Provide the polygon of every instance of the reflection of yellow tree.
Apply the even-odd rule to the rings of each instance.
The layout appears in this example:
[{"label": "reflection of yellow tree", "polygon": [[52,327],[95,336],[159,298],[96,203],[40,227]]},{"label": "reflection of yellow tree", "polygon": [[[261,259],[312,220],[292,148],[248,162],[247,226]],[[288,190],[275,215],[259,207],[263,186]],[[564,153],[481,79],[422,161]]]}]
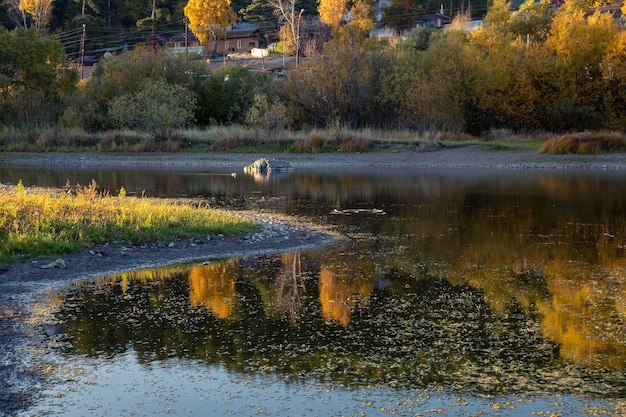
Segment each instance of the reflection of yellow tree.
[{"label": "reflection of yellow tree", "polygon": [[146,269],[120,273],[116,275],[112,275],[106,276],[96,279],[96,284],[102,288],[106,288],[107,293],[113,289],[119,283],[121,289],[124,294],[126,294],[131,283],[145,284],[151,282],[163,281],[177,273],[182,273],[186,272],[186,268],[181,266],[177,266],[173,267],[152,269]]},{"label": "reflection of yellow tree", "polygon": [[536,305],[543,317],[542,328],[543,335],[561,344],[561,356],[578,362],[599,364],[613,368],[626,366],[626,323],[624,316],[622,295],[626,293],[626,276],[623,272],[624,265],[610,273],[593,276],[579,266],[570,262],[556,261],[547,266],[547,281],[549,290],[552,296],[550,300]]},{"label": "reflection of yellow tree", "polygon": [[340,272],[339,268],[333,269],[329,266],[323,266],[320,273],[319,290],[319,294],[323,318],[328,321],[335,321],[345,327],[350,323],[352,311],[358,304],[366,304],[365,297],[373,292],[377,277],[373,265],[369,271],[368,268]]},{"label": "reflection of yellow tree", "polygon": [[217,317],[223,319],[227,319],[233,310],[235,299],[235,276],[237,268],[235,259],[230,261],[215,262],[208,265],[198,266],[192,268],[189,274],[190,292],[190,300],[193,307],[203,306],[213,313]]}]

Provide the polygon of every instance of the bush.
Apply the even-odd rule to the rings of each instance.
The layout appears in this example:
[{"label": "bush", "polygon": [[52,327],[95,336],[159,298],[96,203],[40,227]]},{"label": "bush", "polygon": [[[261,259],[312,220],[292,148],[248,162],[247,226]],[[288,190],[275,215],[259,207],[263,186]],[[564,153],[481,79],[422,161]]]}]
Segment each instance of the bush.
[{"label": "bush", "polygon": [[248,109],[245,122],[249,126],[265,129],[268,137],[273,138],[283,131],[287,125],[286,108],[282,103],[269,101],[266,95],[258,94],[255,95],[253,105]]},{"label": "bush", "polygon": [[192,93],[183,86],[167,83],[163,81],[145,80],[138,92],[125,94],[112,100],[109,111],[109,117],[119,127],[123,127],[143,129],[150,131],[156,140],[164,140],[175,139],[172,129],[183,126],[192,120],[195,107],[195,99]]},{"label": "bush", "polygon": [[546,141],[538,151],[539,153],[552,154],[596,154],[604,152],[617,152],[626,150],[626,134],[619,132],[599,132],[597,133],[580,133],[568,134]]}]

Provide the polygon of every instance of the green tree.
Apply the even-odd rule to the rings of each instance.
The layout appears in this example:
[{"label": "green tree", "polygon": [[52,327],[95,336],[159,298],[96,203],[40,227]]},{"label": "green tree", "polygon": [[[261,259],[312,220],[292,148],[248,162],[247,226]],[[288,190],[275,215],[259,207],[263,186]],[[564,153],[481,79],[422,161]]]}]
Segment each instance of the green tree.
[{"label": "green tree", "polygon": [[252,71],[239,65],[230,65],[214,72],[208,77],[198,77],[193,79],[192,90],[198,95],[197,108],[195,117],[198,124],[204,126],[215,124],[244,123],[247,112],[253,104],[255,95],[264,93],[268,91],[271,80],[267,74]]},{"label": "green tree", "polygon": [[77,76],[76,72],[65,68],[65,55],[61,44],[55,41],[39,39],[34,30],[16,29],[10,32],[0,27],[0,123],[16,127],[28,128],[47,127],[55,124],[76,87]]},{"label": "green tree", "polygon": [[278,101],[270,98],[265,94],[256,94],[252,105],[247,111],[245,119],[245,124],[249,126],[264,129],[267,135],[272,138],[283,132],[287,124],[286,109],[285,105]]},{"label": "green tree", "polygon": [[117,97],[127,94],[133,94],[139,91],[147,80],[160,81],[170,84],[177,84],[188,88],[193,91],[194,80],[203,78],[209,72],[205,64],[201,61],[190,60],[183,56],[171,55],[165,50],[154,51],[148,47],[139,47],[132,51],[105,59],[83,87],[74,107],[75,123],[86,129],[95,131],[114,127],[108,117],[110,104]]},{"label": "green tree", "polygon": [[116,127],[125,127],[150,131],[155,139],[160,140],[172,138],[172,129],[184,126],[192,121],[195,108],[195,98],[191,92],[181,85],[169,84],[161,80],[153,80],[145,79],[136,92],[124,94],[113,99],[110,105],[108,115]]},{"label": "green tree", "polygon": [[400,31],[412,28],[414,26],[419,14],[420,13],[425,11],[422,5],[416,0],[391,0],[384,9],[383,18],[383,23],[387,26]]},{"label": "green tree", "polygon": [[253,0],[249,5],[241,9],[238,12],[242,17],[245,21],[256,23],[255,22],[277,22],[277,17],[274,12],[274,8],[265,0]]},{"label": "green tree", "polygon": [[430,36],[427,44],[417,38],[409,38],[411,42],[397,46],[385,72],[385,86],[381,97],[387,108],[393,109],[393,125],[398,127],[425,130],[461,131],[466,128],[467,119],[466,110],[472,96],[471,88],[472,82],[474,60],[468,45],[466,32],[453,30]]}]

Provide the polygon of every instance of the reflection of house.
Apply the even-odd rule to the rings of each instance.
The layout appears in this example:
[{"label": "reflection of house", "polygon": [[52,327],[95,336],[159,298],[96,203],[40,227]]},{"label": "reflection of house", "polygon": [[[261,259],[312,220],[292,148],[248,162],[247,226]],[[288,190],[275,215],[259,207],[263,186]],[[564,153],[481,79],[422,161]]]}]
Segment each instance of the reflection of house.
[{"label": "reflection of house", "polygon": [[[227,28],[225,37],[218,37],[216,53],[220,54],[237,53],[250,53],[253,48],[258,48],[262,37],[258,25],[247,23],[237,23]],[[192,53],[202,53],[203,49],[197,37],[190,31],[186,33],[178,34],[172,37],[168,43],[169,50],[174,52],[181,53],[186,51]],[[213,44],[211,40],[206,49],[209,53],[213,52]]]}]

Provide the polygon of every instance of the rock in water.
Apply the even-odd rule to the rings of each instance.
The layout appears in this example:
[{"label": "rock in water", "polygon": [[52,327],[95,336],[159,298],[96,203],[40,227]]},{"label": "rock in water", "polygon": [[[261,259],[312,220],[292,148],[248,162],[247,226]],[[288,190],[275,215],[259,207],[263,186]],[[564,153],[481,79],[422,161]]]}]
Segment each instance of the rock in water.
[{"label": "rock in water", "polygon": [[293,169],[289,162],[278,160],[280,159],[274,159],[260,158],[251,164],[244,167],[244,172],[247,174],[263,173],[276,172],[285,172],[292,171]]}]

